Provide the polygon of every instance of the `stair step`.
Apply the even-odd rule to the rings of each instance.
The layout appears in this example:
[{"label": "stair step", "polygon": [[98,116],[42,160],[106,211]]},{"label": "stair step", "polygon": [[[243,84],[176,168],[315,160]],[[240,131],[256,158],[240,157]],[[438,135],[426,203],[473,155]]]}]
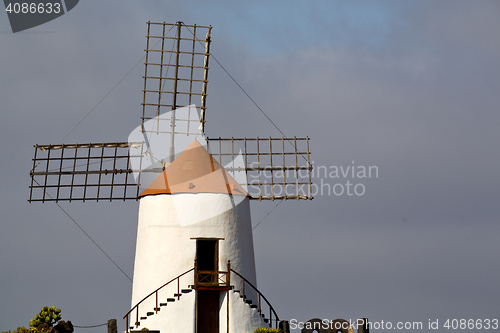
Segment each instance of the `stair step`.
[{"label": "stair step", "polygon": [[159,311],[162,309],[158,307],[153,309],[155,311]]},{"label": "stair step", "polygon": [[248,300],[248,299],[245,301],[246,303],[251,305],[252,304],[252,300]]},{"label": "stair step", "polygon": [[250,304],[250,308],[257,308],[257,305],[254,304]]},{"label": "stair step", "polygon": [[155,315],[154,314],[154,312],[147,312],[147,316]]},{"label": "stair step", "polygon": [[269,321],[269,319],[265,318],[264,319],[263,318],[264,322],[268,323]]},{"label": "stair step", "polygon": [[181,292],[184,293],[189,293],[193,290],[191,289],[182,289]]},{"label": "stair step", "polygon": [[[235,293],[240,293],[240,290],[234,290]],[[233,286],[233,288],[234,288],[234,287]]]},{"label": "stair step", "polygon": [[160,303],[160,306],[167,306],[167,303]]},{"label": "stair step", "polygon": [[175,298],[167,298],[167,302],[175,302]]},{"label": "stair step", "polygon": [[146,320],[148,318],[146,317],[140,317],[141,320]]},{"label": "stair step", "polygon": [[178,293],[174,294],[174,297],[178,297],[183,295],[181,294],[176,294]]}]

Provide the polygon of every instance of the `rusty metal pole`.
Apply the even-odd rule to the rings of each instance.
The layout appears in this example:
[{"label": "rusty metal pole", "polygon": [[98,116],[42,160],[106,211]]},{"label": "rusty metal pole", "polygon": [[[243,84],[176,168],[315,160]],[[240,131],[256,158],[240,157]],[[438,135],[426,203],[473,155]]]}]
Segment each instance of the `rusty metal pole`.
[{"label": "rusty metal pole", "polygon": [[150,47],[149,49],[150,41],[150,30],[151,22],[149,21],[146,23],[148,24],[147,41],[145,60],[145,75],[144,79],[143,96],[143,104],[142,102],[143,109],[141,121],[141,132],[145,131],[144,125],[144,121],[146,116],[146,95],[147,87],[148,67],[149,53]]},{"label": "rusty metal pole", "polygon": [[198,282],[198,277],[197,262],[198,261],[194,260],[194,286],[195,290],[197,290]]},{"label": "rusty metal pole", "polygon": [[177,299],[180,300],[180,279],[178,276],[177,281]]},{"label": "rusty metal pole", "polygon": [[201,112],[200,114],[201,130],[204,135],[205,117],[206,104],[207,92],[208,75],[209,65],[210,47],[211,37],[211,27],[210,25],[206,37],[205,46],[204,69],[204,75],[202,88],[201,105]]},{"label": "rusty metal pole", "polygon": [[242,286],[243,300],[245,303],[245,281],[246,280],[242,279]]},{"label": "rusty metal pole", "polygon": [[136,311],[136,321],[135,323],[136,329],[139,325],[139,306],[137,306]]},{"label": "rusty metal pole", "polygon": [[197,283],[198,279],[197,275],[198,271],[196,267],[196,260],[195,258],[194,263],[193,271],[194,275],[193,285],[194,291],[194,333],[198,333],[198,288]]},{"label": "rusty metal pole", "polygon": [[194,263],[194,278],[193,285],[195,292],[195,333],[199,332],[198,331],[198,287],[197,283],[198,279],[197,268],[197,261],[195,258]]},{"label": "rusty metal pole", "polygon": [[178,21],[177,24],[178,27],[177,32],[177,46],[176,55],[175,74],[174,78],[173,97],[172,103],[171,124],[171,134],[170,138],[171,140],[170,144],[169,159],[170,163],[172,163],[174,159],[175,155],[174,138],[175,140],[175,113],[177,98],[178,73],[179,67],[180,46],[181,38],[181,28],[182,22]]},{"label": "rusty metal pole", "polygon": [[230,282],[230,260],[228,260],[227,267],[226,287],[227,291],[226,290],[227,306],[227,333],[229,333],[229,329],[230,313],[229,315],[230,307],[229,302],[230,302],[229,298]]}]

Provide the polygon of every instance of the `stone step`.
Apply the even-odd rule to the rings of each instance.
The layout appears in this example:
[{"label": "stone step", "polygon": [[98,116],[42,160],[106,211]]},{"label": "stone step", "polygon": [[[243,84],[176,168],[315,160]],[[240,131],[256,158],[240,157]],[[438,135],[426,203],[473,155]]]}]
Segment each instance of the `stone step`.
[{"label": "stone step", "polygon": [[160,306],[167,306],[167,303],[160,303]]},{"label": "stone step", "polygon": [[175,298],[167,298],[167,302],[175,302]]},{"label": "stone step", "polygon": [[250,308],[257,308],[257,305],[254,304],[250,304]]},{"label": "stone step", "polygon": [[[158,307],[159,308],[155,308],[152,310],[156,311],[160,311],[162,309]],[[161,307],[161,304],[160,305]]]},{"label": "stone step", "polygon": [[175,292],[174,297],[178,297],[183,295],[182,294],[178,294],[176,293]]},{"label": "stone step", "polygon": [[252,304],[252,300],[246,299],[245,301],[246,303],[251,305]]},{"label": "stone step", "polygon": [[147,312],[147,316],[155,315],[154,314],[154,312]]},{"label": "stone step", "polygon": [[148,318],[146,317],[140,317],[141,320],[146,320]]},{"label": "stone step", "polygon": [[189,293],[193,290],[191,289],[182,289],[181,292],[184,293]]}]

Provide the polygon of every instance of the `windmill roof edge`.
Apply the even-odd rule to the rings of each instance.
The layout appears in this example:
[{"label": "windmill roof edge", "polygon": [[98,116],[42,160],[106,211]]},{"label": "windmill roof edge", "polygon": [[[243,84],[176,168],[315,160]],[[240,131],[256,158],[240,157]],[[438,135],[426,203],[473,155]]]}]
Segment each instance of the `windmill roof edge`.
[{"label": "windmill roof edge", "polygon": [[199,142],[195,139],[138,197],[143,197],[149,195],[167,194],[188,193],[215,193],[250,196],[236,181],[213,157]]}]

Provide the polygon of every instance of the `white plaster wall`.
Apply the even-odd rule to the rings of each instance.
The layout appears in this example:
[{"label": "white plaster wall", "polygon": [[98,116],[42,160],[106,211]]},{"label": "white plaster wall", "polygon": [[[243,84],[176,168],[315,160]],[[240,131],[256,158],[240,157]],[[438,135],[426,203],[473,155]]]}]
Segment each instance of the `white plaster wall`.
[{"label": "white plaster wall", "polygon": [[[225,238],[219,241],[219,270],[227,270],[227,260],[231,260],[231,267],[256,286],[256,278],[249,202],[248,197],[234,207],[226,194],[199,193],[201,194],[167,194],[142,197],[140,201],[132,297],[132,306],[163,284],[193,267],[196,250],[196,241],[191,238]],[[183,296],[177,306],[183,311],[192,313],[192,320],[194,325],[194,302],[186,302],[195,295],[194,291]],[[166,303],[166,297],[172,297],[177,289],[176,281],[166,290],[162,290],[159,303]],[[155,303],[153,295],[140,309],[140,315],[145,316],[147,311],[153,311]],[[193,284],[193,273],[189,272],[181,281],[180,289],[184,289]],[[181,322],[172,311],[172,317],[163,319],[158,329],[167,328],[167,323]],[[194,224],[180,223],[179,215],[185,221],[186,214],[194,220],[202,221]],[[231,284],[241,291],[241,280],[233,275]],[[222,214],[207,219],[203,217],[213,215],[213,210],[220,210],[224,208]],[[255,301],[255,295],[248,289],[247,295]],[[132,314],[131,322],[133,323],[136,315]],[[146,321],[153,322],[152,316]]]},{"label": "white plaster wall", "polygon": [[[263,319],[259,314],[257,309],[252,309],[249,305],[244,302],[239,293],[236,293],[230,290],[229,295],[230,316],[229,321],[229,333],[253,333],[258,327],[269,327],[269,325],[263,321]],[[221,293],[221,302],[222,304],[220,314],[220,333],[227,333],[227,302],[226,293]]]}]

